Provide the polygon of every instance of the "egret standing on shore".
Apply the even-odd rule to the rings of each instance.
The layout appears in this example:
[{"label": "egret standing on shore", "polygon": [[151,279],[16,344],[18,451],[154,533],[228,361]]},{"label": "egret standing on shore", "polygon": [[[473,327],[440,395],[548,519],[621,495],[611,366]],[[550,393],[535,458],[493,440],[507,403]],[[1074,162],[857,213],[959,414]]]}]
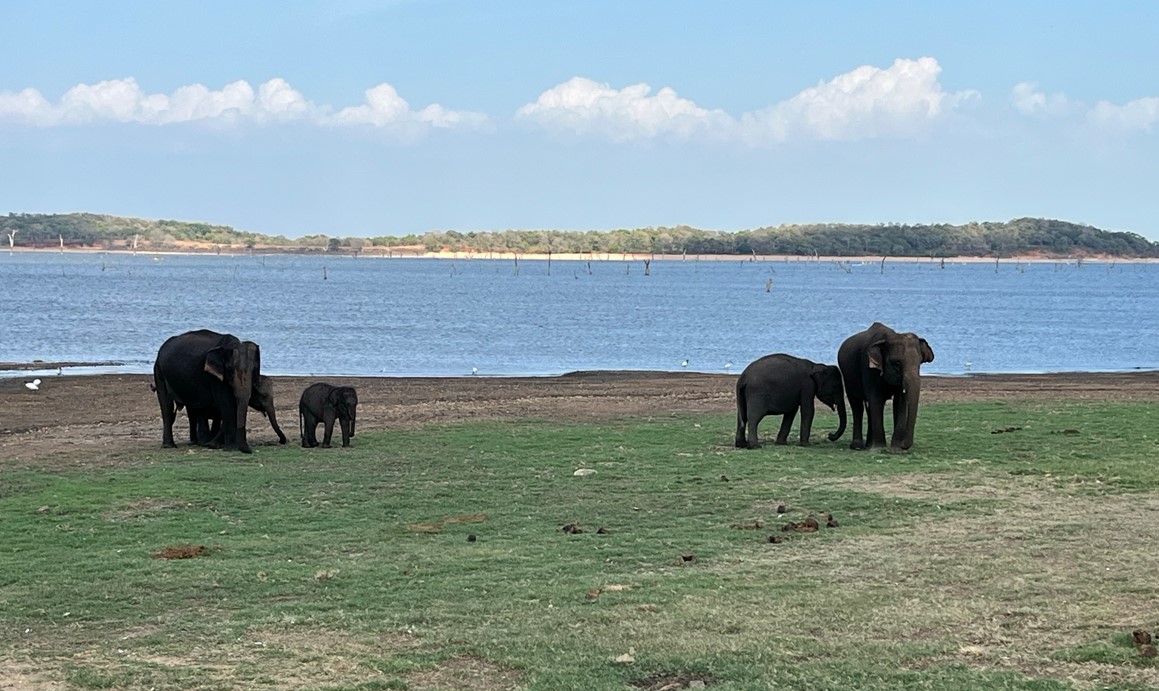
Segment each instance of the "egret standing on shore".
[{"label": "egret standing on shore", "polygon": [[681,363],[681,367],[683,368],[687,368],[689,364],[689,360],[688,359],[684,359]]}]

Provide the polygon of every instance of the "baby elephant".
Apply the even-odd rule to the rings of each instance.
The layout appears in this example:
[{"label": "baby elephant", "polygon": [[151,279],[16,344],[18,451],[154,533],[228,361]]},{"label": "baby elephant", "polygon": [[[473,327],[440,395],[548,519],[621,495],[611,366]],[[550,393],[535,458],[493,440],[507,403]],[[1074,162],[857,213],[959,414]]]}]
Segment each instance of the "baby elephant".
[{"label": "baby elephant", "polygon": [[765,415],[784,415],[775,443],[782,446],[787,443],[793,421],[799,408],[801,412],[800,445],[808,445],[814,413],[814,397],[833,409],[836,404],[839,417],[839,430],[828,435],[831,442],[841,437],[846,428],[846,411],[841,373],[837,366],[820,364],[786,354],[770,354],[749,363],[737,381],[737,424],[735,442],[737,448],[760,448],[758,437],[758,425]]},{"label": "baby elephant", "polygon": [[337,387],[324,383],[316,383],[306,388],[301,395],[299,407],[301,439],[302,447],[315,447],[319,445],[316,436],[316,426],[321,421],[325,426],[325,432],[321,447],[330,448],[335,418],[339,421],[342,437],[342,447],[349,447],[351,438],[355,433],[356,408],[358,403],[356,390],[351,387]]}]

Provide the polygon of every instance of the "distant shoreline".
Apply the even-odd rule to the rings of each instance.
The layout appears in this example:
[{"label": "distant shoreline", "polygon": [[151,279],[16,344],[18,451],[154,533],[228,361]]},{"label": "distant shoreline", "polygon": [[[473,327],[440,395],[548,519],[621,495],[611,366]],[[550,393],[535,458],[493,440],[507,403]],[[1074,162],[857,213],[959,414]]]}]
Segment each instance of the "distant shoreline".
[{"label": "distant shoreline", "polygon": [[720,254],[613,253],[607,252],[579,253],[559,253],[469,252],[431,252],[406,249],[374,248],[357,252],[348,251],[332,252],[269,247],[256,247],[253,253],[245,249],[224,248],[220,251],[209,249],[114,249],[67,247],[63,249],[47,247],[43,248],[15,247],[7,254],[128,254],[194,256],[291,256],[372,259],[434,259],[468,261],[472,260],[597,262],[696,262],[701,261],[730,262],[832,263],[860,265],[891,263],[938,264],[942,263],[963,264],[1009,263],[1040,264],[1074,263],[1107,264],[1119,263],[1142,264],[1159,263],[1159,257],[1123,257],[1103,255],[1068,256],[1018,255],[997,257],[961,256],[935,257],[900,256],[869,256],[756,254],[752,255]]}]

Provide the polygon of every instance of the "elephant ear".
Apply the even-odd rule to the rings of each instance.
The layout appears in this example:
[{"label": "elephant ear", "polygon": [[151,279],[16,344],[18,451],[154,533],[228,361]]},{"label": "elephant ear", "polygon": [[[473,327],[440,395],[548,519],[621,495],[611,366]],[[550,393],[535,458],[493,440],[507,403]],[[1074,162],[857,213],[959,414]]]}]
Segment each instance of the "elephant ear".
[{"label": "elephant ear", "polygon": [[340,388],[331,388],[327,395],[327,402],[331,404],[332,406],[337,407],[342,403],[342,392]]},{"label": "elephant ear", "polygon": [[922,359],[922,363],[928,363],[934,361],[934,353],[925,339],[919,338],[919,348]]},{"label": "elephant ear", "polygon": [[229,352],[219,346],[211,349],[207,353],[203,370],[219,380],[224,382]]},{"label": "elephant ear", "polygon": [[867,350],[868,365],[870,369],[882,370],[882,364],[885,355],[884,348],[886,341],[882,340],[871,344]]}]

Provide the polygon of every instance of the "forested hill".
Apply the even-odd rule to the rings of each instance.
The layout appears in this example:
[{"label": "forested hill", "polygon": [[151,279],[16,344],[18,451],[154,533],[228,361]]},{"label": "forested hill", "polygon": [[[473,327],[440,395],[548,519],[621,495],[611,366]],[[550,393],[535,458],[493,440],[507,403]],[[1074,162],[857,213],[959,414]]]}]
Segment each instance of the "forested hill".
[{"label": "forested hill", "polygon": [[851,224],[786,225],[735,232],[703,230],[684,226],[605,231],[512,230],[488,232],[431,231],[422,235],[363,237],[317,234],[295,239],[238,231],[228,226],[78,213],[57,215],[15,214],[0,217],[0,244],[11,238],[16,247],[89,247],[111,249],[136,248],[158,250],[190,249],[235,251],[250,248],[266,251],[322,251],[345,252],[408,247],[416,250],[539,253],[637,253],[746,255],[757,254],[919,257],[1040,255],[1062,257],[1070,256],[1159,257],[1159,245],[1131,232],[1112,232],[1059,220],[1030,218],[959,225]]}]

